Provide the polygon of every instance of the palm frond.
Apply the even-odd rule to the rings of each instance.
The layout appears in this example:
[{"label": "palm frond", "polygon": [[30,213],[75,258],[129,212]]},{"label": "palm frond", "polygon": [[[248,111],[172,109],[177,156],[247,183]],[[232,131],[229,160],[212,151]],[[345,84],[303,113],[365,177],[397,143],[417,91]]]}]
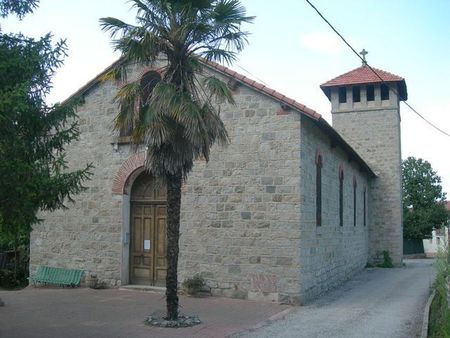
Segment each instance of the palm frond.
[{"label": "palm frond", "polygon": [[125,85],[120,88],[117,93],[115,98],[119,105],[119,112],[116,117],[114,126],[117,131],[123,128],[126,129],[133,127],[136,116],[139,109],[140,89],[139,82],[133,82]]},{"label": "palm frond", "polygon": [[209,61],[213,61],[219,63],[225,63],[229,65],[233,63],[237,59],[236,54],[236,53],[225,49],[219,48],[207,47],[203,50],[199,51],[200,56],[204,58]]},{"label": "palm frond", "polygon": [[[135,63],[152,64],[159,58],[167,60],[163,78],[153,89],[143,88],[140,80],[123,86],[118,92],[116,98],[120,109],[116,119],[116,128],[126,125],[133,127],[132,138],[134,143],[144,143],[148,150],[146,166],[155,176],[164,176],[169,173],[175,174],[181,170],[185,176],[191,169],[194,160],[201,157],[209,161],[210,149],[214,143],[225,144],[229,141],[225,126],[220,117],[220,103],[234,104],[234,99],[227,85],[217,77],[209,76],[204,70],[200,58],[220,63],[230,64],[236,60],[236,53],[242,50],[247,43],[248,32],[241,31],[241,24],[253,22],[253,17],[246,16],[245,9],[238,0],[131,0],[132,5],[137,11],[137,24],[133,26],[116,19],[106,18],[101,20],[103,30],[109,32],[114,39],[113,44],[115,49],[121,51],[125,64]],[[117,79],[120,75],[120,69],[113,69],[104,78]]]},{"label": "palm frond", "polygon": [[111,69],[105,73],[100,76],[100,81],[106,81],[110,80],[115,81],[122,81],[122,82],[126,81],[127,77],[127,68],[125,65],[121,65]]},{"label": "palm frond", "polygon": [[218,78],[214,76],[209,76],[203,79],[203,86],[205,87],[206,91],[210,93],[210,99],[217,99],[219,103],[226,102],[231,104],[235,104],[235,102],[231,92],[227,84]]},{"label": "palm frond", "polygon": [[213,11],[212,16],[217,23],[223,25],[239,25],[242,23],[250,23],[254,20],[255,16],[246,16],[246,11],[245,7],[241,5],[240,1],[236,0],[219,0],[216,4]]},{"label": "palm frond", "polygon": [[124,35],[135,27],[135,26],[126,23],[116,18],[110,17],[100,18],[100,25],[103,31],[108,32],[109,32],[112,38],[121,33]]}]

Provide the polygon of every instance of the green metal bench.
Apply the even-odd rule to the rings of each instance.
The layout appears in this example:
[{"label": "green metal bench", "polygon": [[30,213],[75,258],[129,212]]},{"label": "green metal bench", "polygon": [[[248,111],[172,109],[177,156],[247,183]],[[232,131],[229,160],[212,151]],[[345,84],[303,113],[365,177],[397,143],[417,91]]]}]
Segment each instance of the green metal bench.
[{"label": "green metal bench", "polygon": [[30,280],[35,286],[37,283],[46,284],[64,286],[69,286],[73,287],[81,285],[80,284],[83,273],[83,270],[69,269],[52,267],[44,266],[39,266],[36,275],[30,278]]}]

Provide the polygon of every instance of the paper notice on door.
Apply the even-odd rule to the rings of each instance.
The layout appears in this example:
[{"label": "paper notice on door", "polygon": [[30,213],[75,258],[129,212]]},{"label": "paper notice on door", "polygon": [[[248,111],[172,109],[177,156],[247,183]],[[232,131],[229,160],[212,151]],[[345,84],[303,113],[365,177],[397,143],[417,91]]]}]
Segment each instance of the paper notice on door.
[{"label": "paper notice on door", "polygon": [[150,250],[151,246],[151,241],[149,240],[144,240],[144,250]]}]

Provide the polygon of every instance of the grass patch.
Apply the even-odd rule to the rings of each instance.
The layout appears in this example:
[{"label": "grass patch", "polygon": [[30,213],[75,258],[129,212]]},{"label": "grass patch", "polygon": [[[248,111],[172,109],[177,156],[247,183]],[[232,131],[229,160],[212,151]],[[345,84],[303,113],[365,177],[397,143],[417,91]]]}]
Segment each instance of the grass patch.
[{"label": "grass patch", "polygon": [[430,307],[429,324],[428,330],[429,338],[445,338],[450,337],[450,315],[447,306],[447,302],[440,295],[436,294]]},{"label": "grass patch", "polygon": [[435,285],[436,294],[430,307],[429,321],[428,334],[429,338],[450,338],[450,311],[447,296],[448,285],[447,285],[450,274],[450,253],[447,249],[447,252],[443,252],[439,254],[436,262],[437,274]]}]

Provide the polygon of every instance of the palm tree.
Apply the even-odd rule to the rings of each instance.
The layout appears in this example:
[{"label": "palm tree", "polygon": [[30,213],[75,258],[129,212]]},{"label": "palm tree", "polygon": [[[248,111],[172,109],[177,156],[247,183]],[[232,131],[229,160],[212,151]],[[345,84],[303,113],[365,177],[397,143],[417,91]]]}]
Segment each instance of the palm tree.
[{"label": "palm tree", "polygon": [[178,320],[177,271],[178,264],[181,191],[182,183],[192,168],[195,159],[202,158],[208,161],[211,147],[214,143],[224,144],[228,143],[228,136],[215,102],[235,103],[226,84],[216,77],[207,74],[204,70],[204,64],[210,62],[231,63],[247,42],[247,32],[241,31],[241,24],[253,22],[253,17],[246,16],[245,9],[238,0],[130,0],[137,11],[137,25],[131,25],[114,18],[101,18],[102,30],[110,32],[115,50],[122,51],[122,63],[107,74],[106,78],[126,78],[126,66],[134,63],[151,65],[161,59],[166,61],[161,77],[156,84],[142,79],[125,84],[117,93],[119,109],[115,125],[116,129],[132,127],[132,143],[145,145],[147,150],[146,170],[154,176],[163,179],[167,185],[167,267],[166,288],[167,320]]}]

